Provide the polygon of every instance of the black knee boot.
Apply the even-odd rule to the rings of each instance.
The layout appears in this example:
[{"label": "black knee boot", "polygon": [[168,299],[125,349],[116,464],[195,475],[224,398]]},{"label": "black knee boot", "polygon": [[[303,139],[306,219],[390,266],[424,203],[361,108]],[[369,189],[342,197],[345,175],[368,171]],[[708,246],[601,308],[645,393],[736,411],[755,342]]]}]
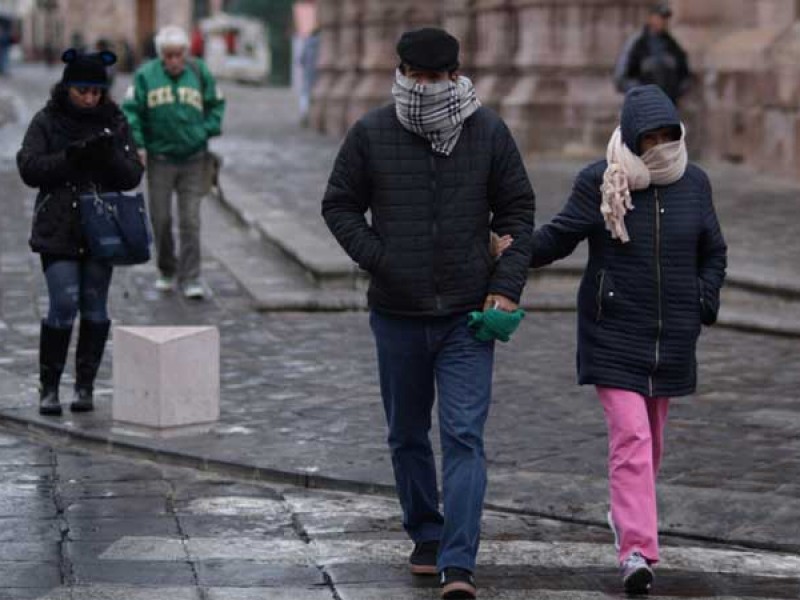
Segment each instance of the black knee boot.
[{"label": "black knee boot", "polygon": [[39,414],[44,415],[51,415],[58,416],[62,414],[62,409],[59,399],[59,384],[64,367],[68,351],[72,329],[53,328],[44,322],[41,323],[39,356],[40,376],[40,397]]},{"label": "black knee boot", "polygon": [[101,362],[110,327],[110,321],[99,322],[80,320],[79,336],[76,353],[76,379],[74,399],[70,407],[73,412],[87,412],[94,410],[93,399],[93,389],[95,378]]}]

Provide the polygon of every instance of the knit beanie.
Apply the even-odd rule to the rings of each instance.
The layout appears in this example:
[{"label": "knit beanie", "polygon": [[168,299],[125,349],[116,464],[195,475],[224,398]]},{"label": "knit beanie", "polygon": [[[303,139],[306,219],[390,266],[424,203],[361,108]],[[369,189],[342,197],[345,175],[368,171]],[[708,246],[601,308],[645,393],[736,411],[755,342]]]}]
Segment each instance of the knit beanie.
[{"label": "knit beanie", "polygon": [[397,44],[397,53],[402,63],[419,70],[438,72],[451,72],[459,69],[459,43],[457,39],[442,29],[428,27],[404,32]]},{"label": "knit beanie", "polygon": [[107,68],[116,63],[117,59],[116,55],[110,51],[86,54],[80,53],[75,49],[71,48],[62,53],[62,61],[66,64],[62,77],[62,83],[68,86],[80,86],[109,87]]}]

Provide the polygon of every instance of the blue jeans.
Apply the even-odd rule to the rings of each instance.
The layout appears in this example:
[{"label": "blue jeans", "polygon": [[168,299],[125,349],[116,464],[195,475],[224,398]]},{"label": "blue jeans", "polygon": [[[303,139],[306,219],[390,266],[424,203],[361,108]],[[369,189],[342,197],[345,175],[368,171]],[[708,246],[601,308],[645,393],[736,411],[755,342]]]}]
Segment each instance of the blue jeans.
[{"label": "blue jeans", "polygon": [[[403,512],[404,528],[415,543],[440,539],[438,570],[456,566],[473,572],[480,539],[480,523],[487,482],[483,438],[491,397],[494,343],[477,341],[468,328],[466,315],[441,318],[405,318],[388,316],[372,311],[370,321],[377,347],[381,392],[389,430],[388,441],[391,452],[397,491]],[[429,438],[432,408],[437,392],[439,425],[443,459],[443,514],[439,512],[439,498],[434,457]]]},{"label": "blue jeans", "polygon": [[53,328],[67,329],[72,327],[78,312],[84,320],[96,322],[108,322],[107,301],[113,266],[89,259],[77,260],[44,259],[43,263],[49,298],[49,309],[45,323]]}]

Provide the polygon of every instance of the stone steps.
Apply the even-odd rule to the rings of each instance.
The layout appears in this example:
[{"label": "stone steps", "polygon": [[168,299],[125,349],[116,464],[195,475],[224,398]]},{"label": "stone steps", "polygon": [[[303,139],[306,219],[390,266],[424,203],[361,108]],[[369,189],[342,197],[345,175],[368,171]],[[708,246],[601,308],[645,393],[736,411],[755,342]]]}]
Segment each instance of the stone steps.
[{"label": "stone steps", "polygon": [[[219,249],[220,257],[253,297],[256,308],[267,311],[294,310],[363,310],[366,306],[364,295],[368,282],[367,274],[357,268],[320,223],[309,224],[301,222],[296,215],[288,211],[272,208],[277,203],[265,201],[263,197],[271,192],[249,190],[223,174],[222,186],[224,191],[219,203],[239,226],[244,226],[260,241],[263,248],[255,249],[251,247],[233,252],[229,246]],[[731,260],[718,325],[741,330],[796,337],[800,337],[800,284],[786,274],[748,266],[743,261]],[[585,264],[585,249],[573,256],[545,269],[531,273],[521,304],[528,310],[551,311],[574,311],[578,284]],[[252,267],[254,252],[264,252],[264,261],[274,263],[270,269],[289,269],[292,273],[290,285],[278,284],[278,290],[270,275],[256,274]]]}]

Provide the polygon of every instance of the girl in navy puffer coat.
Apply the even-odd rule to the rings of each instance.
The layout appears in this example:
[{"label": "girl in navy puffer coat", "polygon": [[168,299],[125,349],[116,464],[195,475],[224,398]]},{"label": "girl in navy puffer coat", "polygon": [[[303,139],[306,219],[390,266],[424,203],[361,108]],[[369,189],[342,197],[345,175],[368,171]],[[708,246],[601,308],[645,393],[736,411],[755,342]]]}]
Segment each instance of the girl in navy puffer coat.
[{"label": "girl in navy puffer coat", "polygon": [[617,537],[619,558],[627,592],[646,593],[653,581],[652,565],[659,560],[655,483],[663,451],[663,434],[670,398],[694,393],[696,385],[696,344],[702,325],[715,323],[726,266],[726,247],[712,202],[711,186],[705,173],[687,160],[683,126],[673,103],[657,86],[640,86],[627,93],[619,126],[609,145],[607,160],[590,165],[579,174],[568,202],[554,220],[534,233],[532,267],[541,267],[571,254],[580,241],[589,239],[589,259],[579,290],[578,382],[595,385],[604,408],[609,433],[610,523]]}]

